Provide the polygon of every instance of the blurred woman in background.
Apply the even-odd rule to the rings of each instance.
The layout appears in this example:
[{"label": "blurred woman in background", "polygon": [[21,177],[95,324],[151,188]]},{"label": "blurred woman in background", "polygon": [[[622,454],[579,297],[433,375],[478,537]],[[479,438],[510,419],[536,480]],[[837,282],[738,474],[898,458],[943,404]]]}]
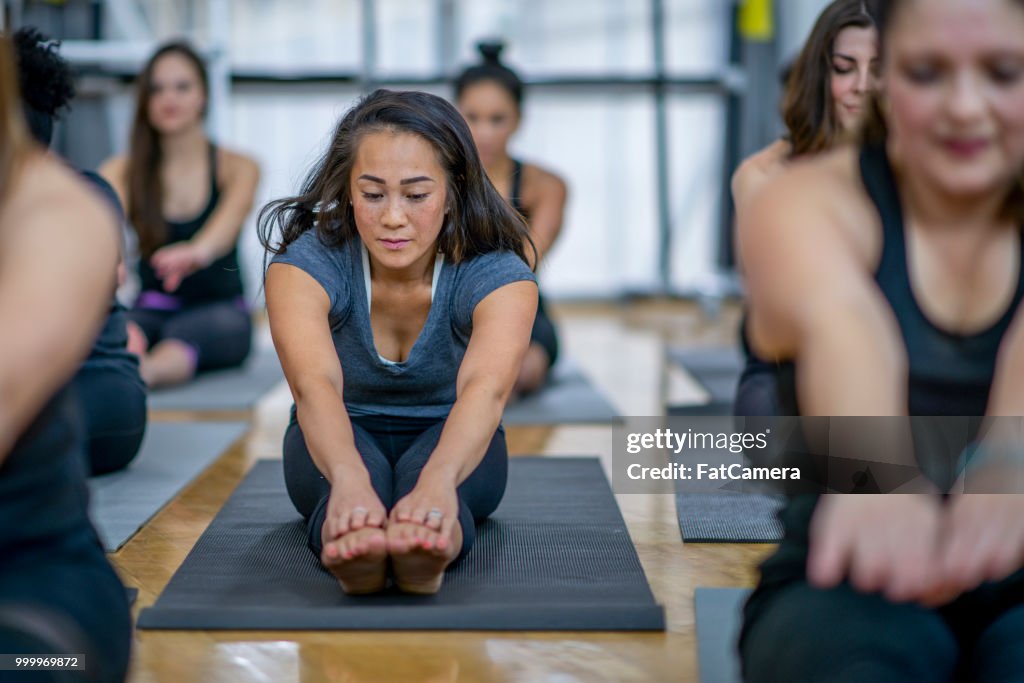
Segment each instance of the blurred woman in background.
[{"label": "blurred woman in background", "polygon": [[[483,43],[478,46],[483,61],[463,71],[455,81],[455,102],[469,124],[479,154],[491,182],[499,192],[527,221],[532,239],[541,261],[554,244],[562,228],[567,194],[566,184],[559,176],[536,165],[523,162],[510,156],[508,146],[521,121],[524,90],[522,80],[500,60],[502,44]],[[541,298],[531,337],[531,344],[523,363],[516,385],[516,393],[525,394],[539,389],[547,379],[550,369],[557,359],[559,347],[557,331]]]},{"label": "blurred woman in background", "polygon": [[136,108],[129,153],[106,161],[100,173],[114,186],[127,208],[128,219],[138,236],[140,293],[130,313],[131,348],[140,355],[142,376],[149,386],[173,384],[189,380],[196,372],[241,365],[250,351],[252,324],[244,296],[237,254],[239,232],[252,206],[260,171],[253,159],[213,144],[202,126],[208,98],[207,74],[202,59],[185,43],[170,43],[158,49],[138,77]]}]

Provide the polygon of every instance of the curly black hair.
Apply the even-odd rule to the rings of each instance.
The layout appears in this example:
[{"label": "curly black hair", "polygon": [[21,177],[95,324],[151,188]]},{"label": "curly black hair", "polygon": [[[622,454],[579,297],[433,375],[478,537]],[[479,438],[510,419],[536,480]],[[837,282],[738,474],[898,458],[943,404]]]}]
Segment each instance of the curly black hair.
[{"label": "curly black hair", "polygon": [[66,60],[57,53],[60,41],[54,41],[33,27],[24,27],[13,33],[13,43],[15,50],[19,83],[25,114],[33,136],[44,145],[49,145],[52,135],[53,123],[62,109],[70,108],[68,104],[75,94],[75,89],[71,71]]}]

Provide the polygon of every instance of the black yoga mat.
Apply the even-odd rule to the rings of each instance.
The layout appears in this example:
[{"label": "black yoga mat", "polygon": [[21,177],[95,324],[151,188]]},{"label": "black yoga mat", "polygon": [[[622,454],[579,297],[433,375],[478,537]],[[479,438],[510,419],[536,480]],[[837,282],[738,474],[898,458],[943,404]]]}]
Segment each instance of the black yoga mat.
[{"label": "black yoga mat", "polygon": [[677,514],[683,542],[738,543],[778,543],[783,537],[783,526],[776,516],[784,501],[783,496],[763,493],[722,491],[724,492],[677,492],[676,497]]},{"label": "black yoga mat", "polygon": [[725,588],[697,588],[695,594],[696,630],[700,683],[742,683],[737,643],[740,629],[742,605],[750,593],[749,589]]},{"label": "black yoga mat", "polygon": [[665,630],[663,608],[655,602],[607,480],[596,458],[516,458],[510,460],[508,491],[498,511],[479,528],[476,546],[461,564],[449,571],[441,590],[436,596],[412,596],[391,592],[371,596],[347,597],[306,546],[304,525],[285,494],[280,461],[257,462],[189,554],[153,607],[142,611],[138,627],[150,629],[236,629],[537,630]]}]

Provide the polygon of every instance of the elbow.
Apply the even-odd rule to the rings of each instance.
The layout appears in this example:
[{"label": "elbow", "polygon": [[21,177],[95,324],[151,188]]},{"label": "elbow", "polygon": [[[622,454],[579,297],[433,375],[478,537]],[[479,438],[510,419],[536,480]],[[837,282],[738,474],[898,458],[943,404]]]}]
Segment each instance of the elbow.
[{"label": "elbow", "polygon": [[289,384],[297,409],[322,402],[325,397],[335,396],[340,399],[342,395],[341,383],[323,375],[311,375],[289,380]]}]

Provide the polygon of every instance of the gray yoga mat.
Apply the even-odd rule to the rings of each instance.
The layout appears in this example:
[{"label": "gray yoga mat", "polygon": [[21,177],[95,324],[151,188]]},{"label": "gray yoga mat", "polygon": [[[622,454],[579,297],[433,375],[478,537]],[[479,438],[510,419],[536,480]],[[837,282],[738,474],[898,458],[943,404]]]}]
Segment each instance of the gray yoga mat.
[{"label": "gray yoga mat", "polygon": [[304,523],[292,507],[284,488],[281,462],[261,461],[254,466],[201,537],[153,607],[143,610],[137,625],[145,629],[262,630],[300,629],[469,630],[665,630],[663,607],[656,604],[605,475],[597,459],[516,457],[510,460],[508,489],[498,511],[479,528],[475,547],[461,563],[448,572],[442,589],[436,596],[410,596],[391,591],[373,596],[347,597],[306,545]]},{"label": "gray yoga mat", "polygon": [[251,410],[257,402],[284,378],[276,353],[271,347],[254,349],[244,365],[238,368],[202,373],[192,381],[182,385],[154,391],[149,394],[148,405],[151,410],[240,411]]},{"label": "gray yoga mat", "polygon": [[695,374],[709,375],[718,374],[738,374],[742,372],[745,360],[739,348],[734,346],[726,347],[670,348],[669,355],[676,362]]},{"label": "gray yoga mat", "polygon": [[106,550],[116,551],[151,518],[246,431],[247,424],[239,422],[150,422],[139,454],[125,470],[89,479],[91,516]]},{"label": "gray yoga mat", "polygon": [[677,517],[683,541],[690,543],[776,543],[782,540],[783,528],[775,513],[783,506],[784,498],[779,495],[761,493],[724,491],[720,492],[676,492]]},{"label": "gray yoga mat", "polygon": [[624,421],[622,415],[589,380],[572,360],[562,360],[555,364],[548,382],[539,392],[511,402],[506,408],[503,418],[504,425],[534,425],[616,423]]},{"label": "gray yoga mat", "polygon": [[733,400],[727,401],[713,401],[708,403],[696,404],[683,404],[667,406],[666,412],[669,417],[716,417],[729,416],[733,415]]},{"label": "gray yoga mat", "polygon": [[737,386],[744,366],[744,359],[739,349],[735,347],[712,347],[708,348],[686,349],[670,348],[668,352],[670,359],[688,372],[709,395],[709,403],[669,405],[666,413],[671,416],[687,416],[694,417],[732,415]]},{"label": "gray yoga mat", "polygon": [[750,593],[750,589],[724,588],[697,588],[695,594],[695,615],[700,683],[742,683],[740,664],[737,646],[741,623],[742,606]]}]

